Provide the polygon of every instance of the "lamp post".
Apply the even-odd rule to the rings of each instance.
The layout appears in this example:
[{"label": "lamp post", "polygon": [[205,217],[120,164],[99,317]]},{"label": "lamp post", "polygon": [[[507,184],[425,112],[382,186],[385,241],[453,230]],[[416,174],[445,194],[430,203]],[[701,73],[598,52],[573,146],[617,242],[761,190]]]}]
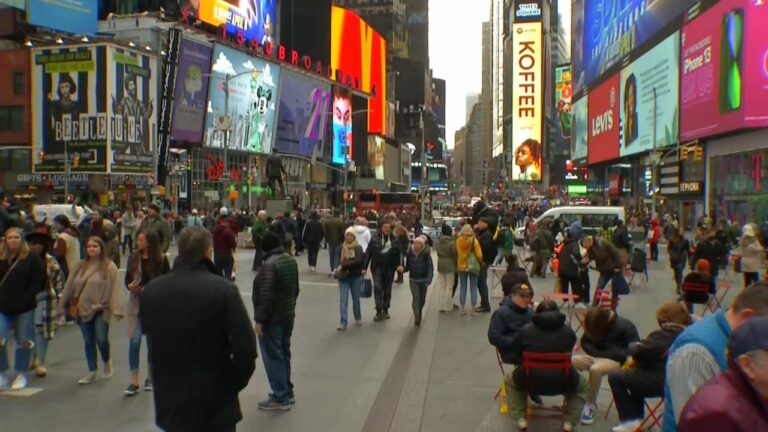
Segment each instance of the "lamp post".
[{"label": "lamp post", "polygon": [[652,151],[652,157],[651,188],[652,198],[651,219],[653,220],[656,216],[656,205],[657,201],[656,184],[658,177],[657,171],[659,162],[657,159],[656,149],[657,145],[656,141],[657,139],[656,131],[657,127],[657,92],[656,87],[653,87],[653,116],[652,139],[653,150]]}]

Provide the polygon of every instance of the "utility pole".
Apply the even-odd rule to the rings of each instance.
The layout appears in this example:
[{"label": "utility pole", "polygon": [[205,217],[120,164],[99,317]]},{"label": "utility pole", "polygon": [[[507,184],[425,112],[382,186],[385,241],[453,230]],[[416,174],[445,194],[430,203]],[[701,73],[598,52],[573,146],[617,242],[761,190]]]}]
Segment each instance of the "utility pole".
[{"label": "utility pole", "polygon": [[421,155],[420,159],[422,171],[422,178],[420,184],[420,192],[422,201],[421,214],[422,223],[427,220],[429,214],[428,210],[432,202],[427,200],[427,194],[429,189],[428,184],[428,176],[429,172],[427,164],[425,130],[424,115],[424,107],[422,106],[420,113],[421,144]]},{"label": "utility pole", "polygon": [[652,142],[653,147],[651,160],[652,160],[651,190],[652,198],[651,219],[654,219],[656,215],[656,205],[657,201],[656,184],[658,177],[657,171],[659,163],[656,152],[657,140],[657,92],[656,87],[653,87],[653,119]]},{"label": "utility pole", "polygon": [[64,187],[65,203],[67,203],[69,194],[69,163],[68,146],[68,142],[66,139],[64,142],[64,170],[65,172]]}]

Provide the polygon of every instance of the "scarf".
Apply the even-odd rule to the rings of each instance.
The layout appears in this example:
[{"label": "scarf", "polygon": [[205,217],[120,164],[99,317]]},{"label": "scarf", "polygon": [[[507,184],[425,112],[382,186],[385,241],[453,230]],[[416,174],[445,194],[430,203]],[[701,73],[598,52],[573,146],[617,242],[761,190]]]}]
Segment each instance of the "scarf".
[{"label": "scarf", "polygon": [[347,259],[356,259],[356,249],[358,245],[357,241],[353,241],[352,243],[348,243],[344,242],[342,245],[341,258],[342,260]]}]

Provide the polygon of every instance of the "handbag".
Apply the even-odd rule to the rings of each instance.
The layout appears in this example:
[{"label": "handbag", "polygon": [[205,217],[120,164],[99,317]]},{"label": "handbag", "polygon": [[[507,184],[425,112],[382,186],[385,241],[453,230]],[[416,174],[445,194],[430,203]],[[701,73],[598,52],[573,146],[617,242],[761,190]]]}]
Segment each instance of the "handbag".
[{"label": "handbag", "polygon": [[479,274],[481,269],[481,265],[474,252],[474,241],[473,239],[472,249],[471,249],[467,259],[467,272],[473,274]]},{"label": "handbag", "polygon": [[732,265],[733,267],[732,268],[735,273],[741,273],[742,271],[742,257],[738,255],[737,255],[733,257]]},{"label": "handbag", "polygon": [[75,295],[73,290],[73,296],[67,301],[66,308],[66,312],[69,317],[73,319],[79,317],[79,297],[84,289],[85,286],[90,278],[94,273],[93,271],[85,277],[83,282],[78,293]]},{"label": "handbag", "polygon": [[372,297],[373,293],[373,287],[372,280],[364,277],[360,294],[361,299],[362,298],[368,298]]}]

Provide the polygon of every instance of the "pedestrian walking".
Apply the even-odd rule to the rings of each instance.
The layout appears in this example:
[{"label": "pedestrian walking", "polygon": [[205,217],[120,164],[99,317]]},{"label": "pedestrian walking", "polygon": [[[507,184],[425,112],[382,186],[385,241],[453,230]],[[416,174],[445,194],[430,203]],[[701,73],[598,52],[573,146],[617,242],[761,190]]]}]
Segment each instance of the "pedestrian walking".
[{"label": "pedestrian walking", "polygon": [[330,263],[330,272],[329,277],[332,277],[335,270],[339,266],[341,244],[343,243],[344,233],[344,227],[339,215],[339,211],[334,209],[331,217],[328,217],[323,223],[324,233],[324,237],[328,244],[329,257]]},{"label": "pedestrian walking", "polygon": [[302,234],[302,239],[307,251],[308,264],[311,272],[316,272],[318,254],[324,235],[323,230],[323,226],[319,218],[319,214],[313,210],[310,214],[309,220],[305,224]]},{"label": "pedestrian walking", "polygon": [[[372,239],[367,251],[363,269],[370,267],[373,279],[376,310],[374,321],[380,321],[390,318],[389,313],[392,286],[395,272],[402,263],[401,245],[397,238],[391,233],[392,227],[391,222],[383,222],[381,226],[381,231]],[[398,271],[399,274],[403,273]]]},{"label": "pedestrian walking", "polygon": [[299,292],[298,266],[294,258],[288,255],[276,234],[270,232],[265,235],[262,241],[262,247],[265,253],[265,260],[254,281],[252,298],[254,311],[255,331],[258,337],[265,369],[272,392],[267,399],[257,404],[260,410],[290,410],[295,400],[294,386],[291,380],[291,338],[294,326],[296,303]]},{"label": "pedestrian walking", "polygon": [[237,394],[247,385],[255,369],[256,351],[255,336],[237,286],[217,273],[212,262],[212,236],[206,228],[196,226],[183,229],[178,240],[178,255],[170,273],[151,280],[142,290],[139,305],[142,329],[147,336],[148,350],[152,373],[156,425],[167,431],[204,432],[212,431],[235,432],[236,423],[243,419]]},{"label": "pedestrian walking", "polygon": [[51,247],[52,239],[47,232],[34,231],[25,235],[30,251],[40,257],[45,269],[45,281],[43,290],[38,293],[35,299],[37,303],[34,319],[35,341],[33,366],[38,377],[46,377],[48,372],[47,367],[47,354],[49,342],[54,338],[57,325],[56,313],[58,304],[58,294],[62,291],[64,282],[61,270],[56,260],[48,253]]},{"label": "pedestrian walking", "polygon": [[348,322],[347,316],[348,308],[348,299],[351,295],[353,303],[353,312],[356,324],[361,325],[360,293],[362,288],[363,278],[364,253],[362,247],[358,243],[355,228],[350,226],[345,233],[345,240],[342,246],[340,267],[336,270],[336,276],[339,282],[340,298],[340,323],[336,330],[342,331],[346,330]]},{"label": "pedestrian walking", "polygon": [[[457,258],[457,269],[459,273],[460,293],[460,315],[466,315],[468,309],[471,315],[475,314],[478,298],[478,276],[481,270],[481,265],[483,258],[483,252],[480,244],[475,237],[473,229],[469,224],[465,224],[462,228],[459,237],[456,242]],[[468,308],[466,305],[467,289],[469,288],[471,296],[471,302]]]},{"label": "pedestrian walking", "polygon": [[219,218],[213,232],[214,262],[217,270],[226,278],[231,280],[233,271],[234,263],[233,253],[236,247],[236,238],[227,219],[223,218]]},{"label": "pedestrian walking", "polygon": [[[128,259],[125,283],[130,294],[126,312],[129,342],[129,353],[130,383],[124,392],[124,396],[135,396],[139,391],[139,373],[141,344],[143,336],[140,309],[140,299],[143,288],[152,280],[171,271],[167,257],[160,250],[159,238],[155,231],[140,231],[136,237],[137,250]],[[151,369],[148,361],[148,374],[144,384],[144,391],[152,391]]]},{"label": "pedestrian walking", "polygon": [[269,228],[268,223],[268,215],[266,211],[262,210],[261,209],[253,219],[252,229],[251,231],[252,241],[255,249],[252,269],[255,273],[260,268],[263,261],[263,252],[261,246],[262,238]]},{"label": "pedestrian walking", "polygon": [[159,238],[161,246],[161,251],[166,254],[170,245],[172,235],[170,226],[160,215],[160,208],[156,203],[151,203],[147,208],[147,215],[144,217],[139,225],[138,230],[143,230],[145,231],[150,229],[155,230]]},{"label": "pedestrian walking", "polygon": [[122,239],[121,250],[122,254],[126,254],[126,246],[128,250],[129,255],[133,253],[133,247],[135,238],[135,234],[138,227],[138,221],[131,206],[128,206],[122,216]]},{"label": "pedestrian walking", "polygon": [[54,218],[53,227],[58,233],[53,249],[53,255],[57,258],[65,280],[68,277],[69,271],[75,267],[81,259],[80,234],[75,227],[72,226],[70,220],[66,215],[60,214]]},{"label": "pedestrian walking", "polygon": [[449,312],[453,310],[453,305],[452,300],[455,289],[455,277],[457,269],[457,254],[456,245],[451,227],[444,223],[441,229],[441,235],[437,240],[435,248],[438,258],[438,286],[440,290],[439,303],[439,308],[440,312]]},{"label": "pedestrian walking", "polygon": [[353,225],[357,239],[358,244],[362,247],[364,253],[366,252],[371,239],[371,233],[368,224],[367,220],[363,217],[357,217]]},{"label": "pedestrian walking", "polygon": [[199,226],[204,226],[202,218],[199,216],[199,212],[197,208],[193,208],[190,215],[187,218],[186,226],[188,227]]},{"label": "pedestrian walking", "polygon": [[[401,254],[400,261],[404,262],[406,254],[408,250],[410,241],[409,242],[408,232],[404,225],[396,222],[392,229],[396,237],[400,247],[399,249]],[[403,273],[398,271],[396,280],[394,282],[399,284],[403,284]]]},{"label": "pedestrian walking", "polygon": [[[20,390],[26,387],[28,382],[26,373],[29,368],[34,335],[34,316],[36,305],[36,296],[45,288],[45,267],[39,256],[32,252],[24,237],[20,228],[12,227],[6,229],[0,249],[0,389],[6,389],[10,381],[10,390]],[[16,346],[14,364],[15,376],[11,382],[6,374],[9,368],[6,344],[14,328]]]},{"label": "pedestrian walking", "polygon": [[484,217],[479,220],[477,227],[477,239],[482,250],[481,269],[478,278],[478,288],[480,296],[480,306],[475,308],[475,312],[486,313],[490,313],[490,292],[487,281],[489,269],[495,259],[497,253],[497,249],[493,240],[493,232],[491,228],[494,222]]},{"label": "pedestrian walking", "polygon": [[682,288],[683,274],[687,264],[690,247],[690,243],[684,236],[684,228],[681,227],[674,231],[671,236],[667,248],[670,262],[670,266],[673,271],[673,275],[676,285],[676,292],[678,296],[682,293]]},{"label": "pedestrian walking", "polygon": [[91,236],[86,243],[86,257],[70,274],[66,282],[59,307],[60,311],[66,306],[72,316],[77,317],[84,343],[86,360],[89,373],[77,382],[81,385],[91,384],[97,380],[97,347],[103,362],[103,379],[110,379],[113,374],[112,360],[110,353],[109,329],[112,318],[122,318],[123,314],[117,268],[106,254],[105,244],[100,237]]},{"label": "pedestrian walking", "polygon": [[431,283],[434,275],[433,262],[425,241],[423,235],[414,239],[412,248],[408,251],[405,266],[402,271],[409,273],[409,282],[412,295],[412,307],[414,315],[414,322],[416,326],[420,326],[422,319],[422,314],[426,299],[427,290]]},{"label": "pedestrian walking", "polygon": [[764,250],[757,237],[756,227],[752,224],[746,224],[743,228],[742,236],[738,246],[733,253],[736,270],[743,273],[743,279],[744,287],[759,280],[759,272],[762,265]]}]

